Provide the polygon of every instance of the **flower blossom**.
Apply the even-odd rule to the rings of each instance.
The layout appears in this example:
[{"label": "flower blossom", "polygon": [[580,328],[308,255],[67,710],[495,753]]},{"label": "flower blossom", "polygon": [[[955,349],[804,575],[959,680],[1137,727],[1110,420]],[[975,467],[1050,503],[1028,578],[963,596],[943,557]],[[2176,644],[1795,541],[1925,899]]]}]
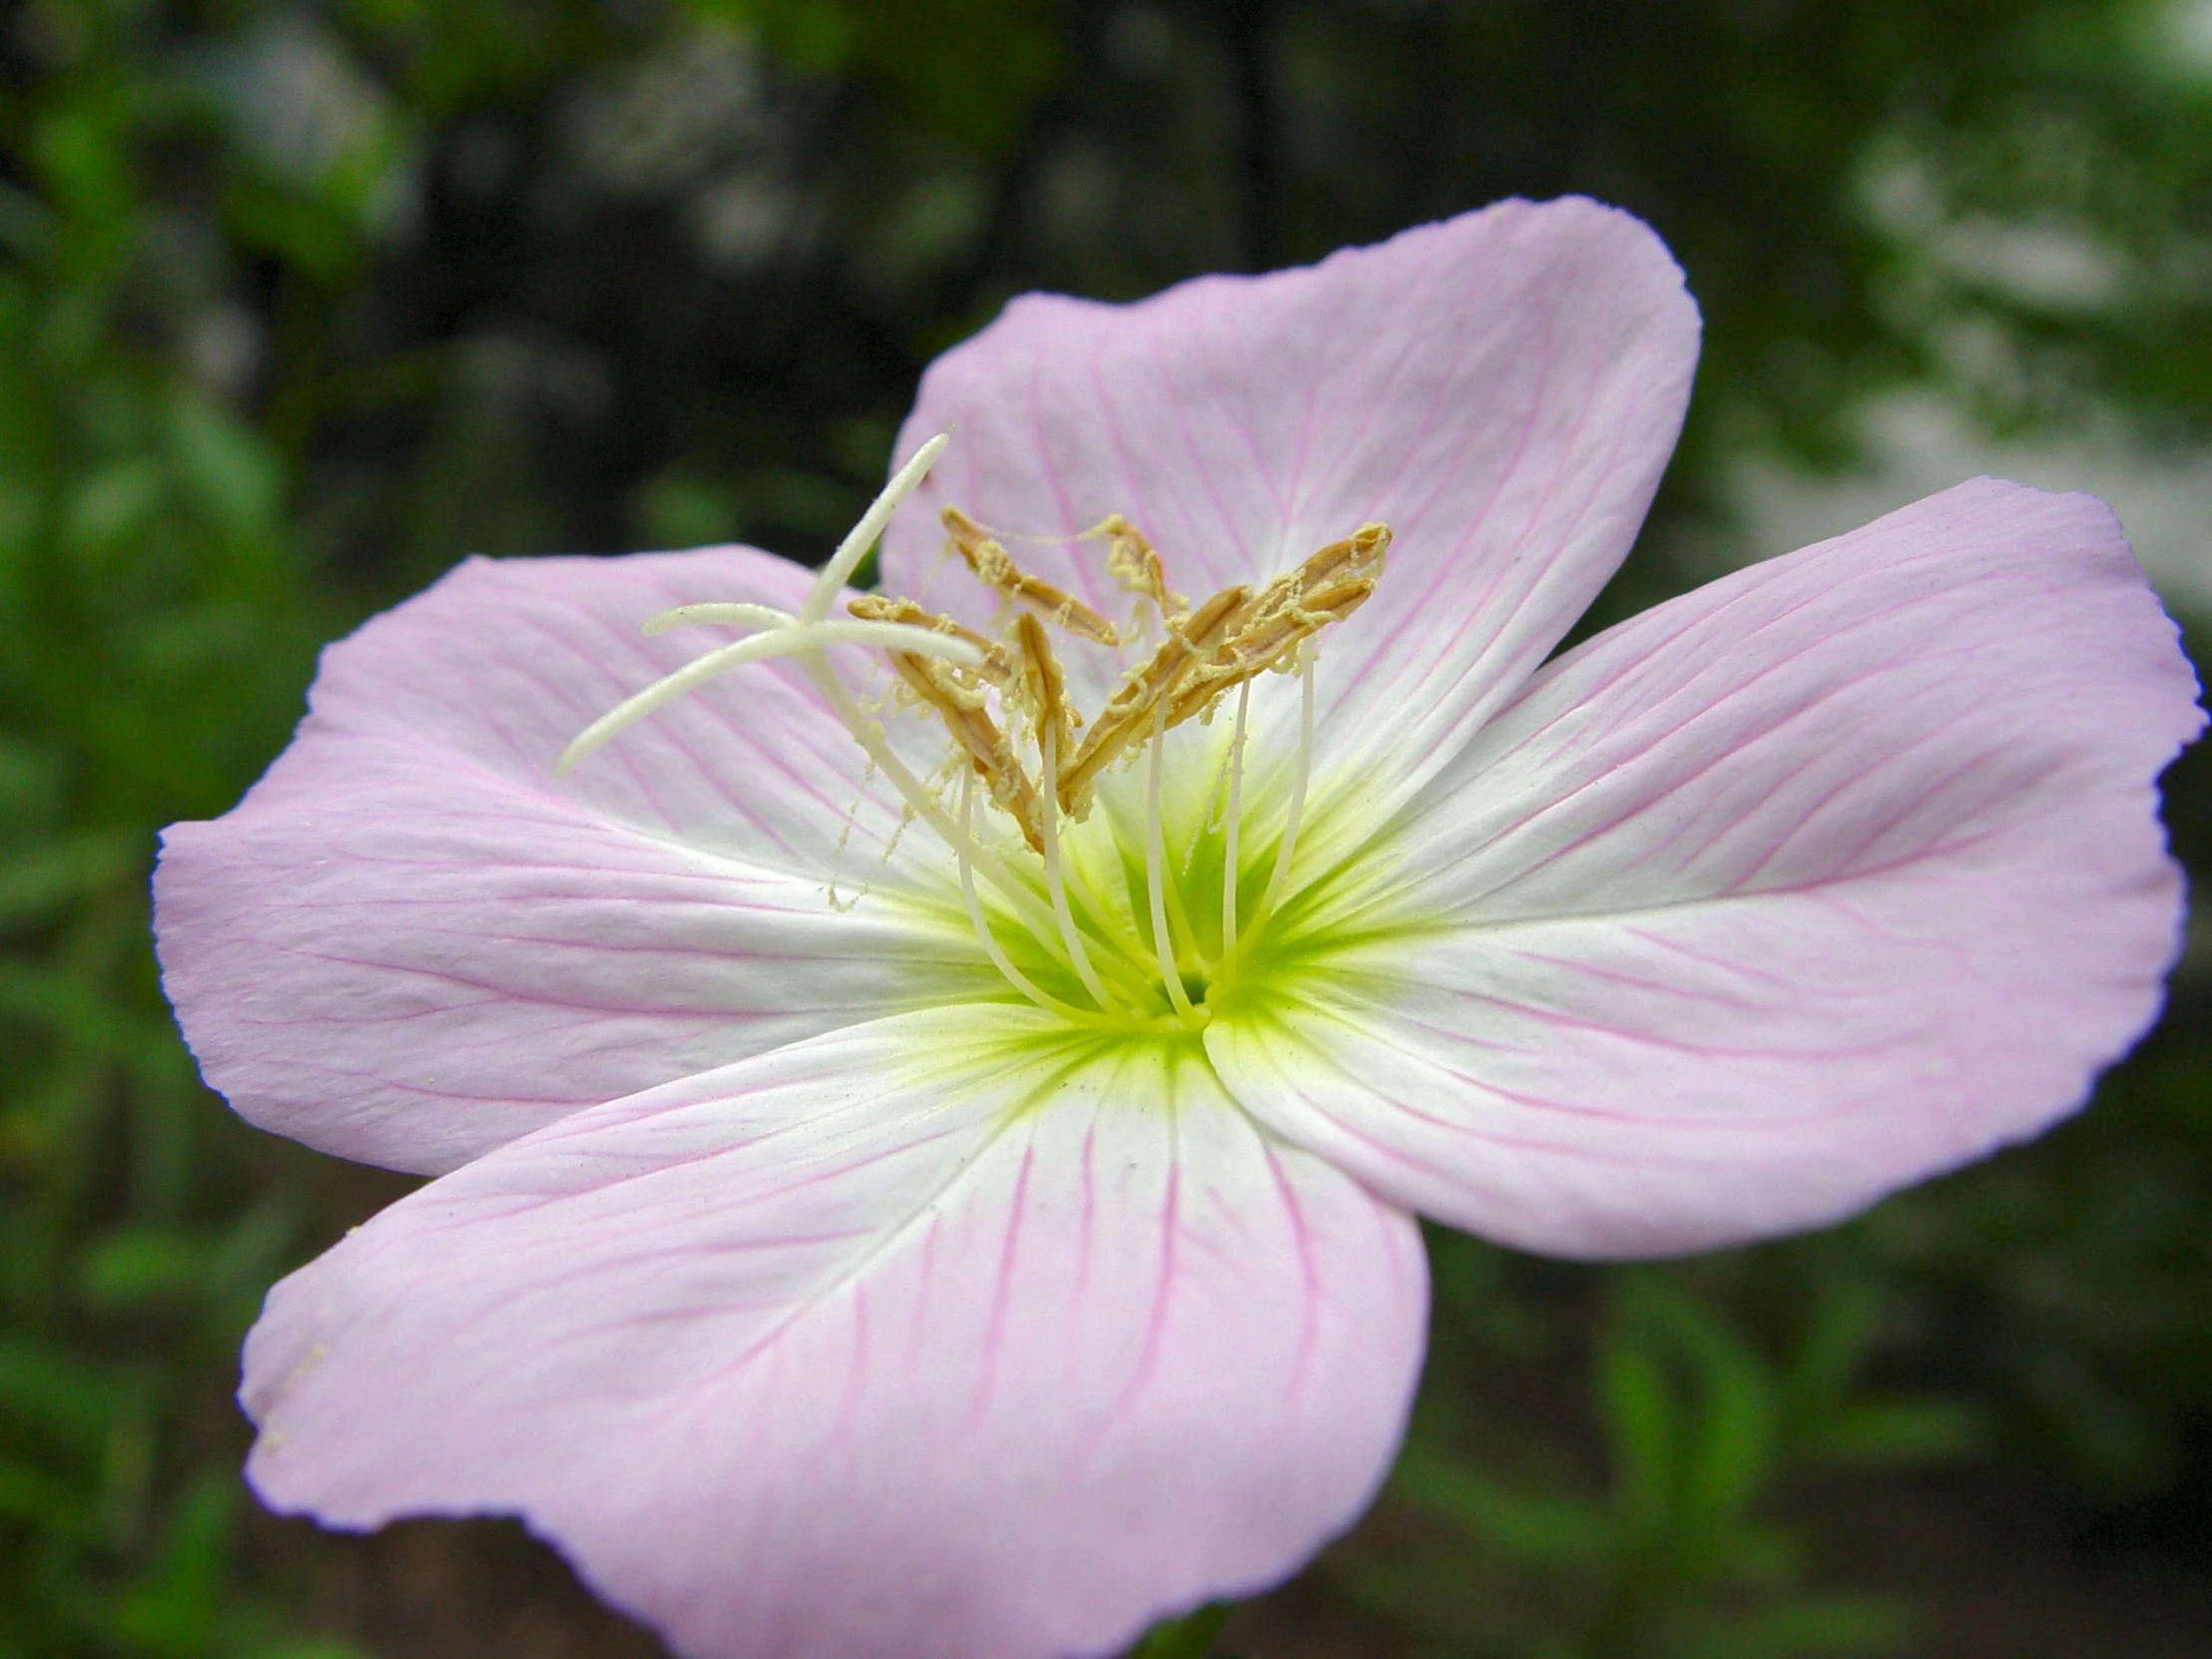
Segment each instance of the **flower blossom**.
[{"label": "flower blossom", "polygon": [[[1127,307],[1028,295],[927,371],[886,493],[822,575],[745,547],[623,557],[473,561],[326,652],[295,742],[229,816],[168,830],[156,887],[164,980],[207,1078],[251,1121],[337,1155],[437,1177],[275,1288],[244,1356],[254,1486],[273,1507],[359,1529],[405,1514],[519,1513],[601,1593],[701,1659],[1038,1659],[1115,1650],[1158,1616],[1277,1582],[1362,1512],[1397,1446],[1423,1351],[1427,1288],[1416,1214],[1520,1248],[1590,1259],[1668,1255],[1818,1226],[2050,1125],[2152,1020],[2176,945],[2181,890],[2156,818],[2155,777],[2202,723],[2176,636],[2101,503],[1978,479],[1553,650],[1629,549],[1681,425],[1699,321],[1666,250],[1632,218],[1569,200],[1501,205],[1289,273],[1199,279]],[[880,592],[842,586],[880,531]]]}]

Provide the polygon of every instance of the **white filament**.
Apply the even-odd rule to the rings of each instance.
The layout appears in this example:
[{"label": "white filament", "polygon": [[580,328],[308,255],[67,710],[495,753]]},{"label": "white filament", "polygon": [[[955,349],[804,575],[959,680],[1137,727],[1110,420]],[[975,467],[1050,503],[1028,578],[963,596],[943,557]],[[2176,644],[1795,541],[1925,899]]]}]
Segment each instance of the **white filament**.
[{"label": "white filament", "polygon": [[1046,720],[1041,736],[1042,770],[1040,800],[1042,854],[1049,897],[1071,966],[1102,1010],[1113,1003],[1089,958],[1066,897],[1058,833],[1056,724]]},{"label": "white filament", "polygon": [[974,776],[972,768],[963,766],[956,849],[962,895],[971,926],[988,959],[1009,984],[1042,1009],[1082,1024],[1092,1017],[1042,990],[1007,958],[987,922],[976,896],[970,853]]},{"label": "white filament", "polygon": [[1165,700],[1155,704],[1152,742],[1148,765],[1148,783],[1145,843],[1147,887],[1155,950],[1162,981],[1177,1014],[1188,1020],[1194,1016],[1193,1006],[1184,987],[1168,933],[1163,872],[1164,840],[1161,776],[1165,729]]},{"label": "white filament", "polygon": [[1251,683],[1249,679],[1241,683],[1232,739],[1230,770],[1224,830],[1224,854],[1221,941],[1224,952],[1232,948],[1239,937],[1238,914],[1239,835],[1241,812],[1241,786]]},{"label": "white filament", "polygon": [[1019,909],[1031,931],[1041,940],[1049,939],[1054,931],[1053,919],[1026,885],[1014,878],[995,855],[950,819],[932,795],[890,749],[879,726],[859,708],[823,653],[802,656],[800,663],[831,709],[882,776],[892,784],[917,818],[928,824],[962,858],[969,858]]},{"label": "white filament", "polygon": [[1300,665],[1302,707],[1299,751],[1283,834],[1271,877],[1249,926],[1256,930],[1265,921],[1287,884],[1294,855],[1311,771],[1315,720],[1314,659],[1309,651]]}]

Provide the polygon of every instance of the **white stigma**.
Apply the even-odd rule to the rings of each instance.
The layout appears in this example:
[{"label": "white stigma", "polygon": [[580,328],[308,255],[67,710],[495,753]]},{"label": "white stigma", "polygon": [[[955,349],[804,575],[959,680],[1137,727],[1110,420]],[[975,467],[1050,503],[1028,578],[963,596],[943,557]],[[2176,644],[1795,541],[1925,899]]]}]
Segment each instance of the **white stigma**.
[{"label": "white stigma", "polygon": [[[572,741],[555,764],[556,775],[565,774],[597,748],[681,696],[736,666],[782,656],[819,655],[826,646],[845,644],[880,648],[939,658],[970,669],[981,666],[983,654],[971,645],[916,626],[885,622],[846,620],[811,622],[763,607],[744,605],[700,605],[660,614],[644,627],[648,634],[690,624],[726,623],[763,627],[763,632],[708,653],[639,692],[590,725]],[[764,613],[786,619],[771,623],[754,614],[680,617],[682,611]]]},{"label": "white stigma", "polygon": [[888,523],[896,507],[920,484],[950,441],[950,433],[939,433],[925,442],[894,475],[823,567],[802,606],[799,620],[812,625],[823,621],[860,563]]}]

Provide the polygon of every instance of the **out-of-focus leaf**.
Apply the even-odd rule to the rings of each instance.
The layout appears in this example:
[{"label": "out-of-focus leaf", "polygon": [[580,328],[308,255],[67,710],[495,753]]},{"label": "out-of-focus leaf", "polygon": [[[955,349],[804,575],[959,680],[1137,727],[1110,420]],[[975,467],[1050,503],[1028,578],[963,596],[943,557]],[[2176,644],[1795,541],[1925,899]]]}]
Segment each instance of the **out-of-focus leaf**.
[{"label": "out-of-focus leaf", "polygon": [[177,464],[188,489],[222,529],[249,545],[276,532],[282,478],[266,442],[230,414],[202,397],[186,395],[175,398],[169,411]]},{"label": "out-of-focus leaf", "polygon": [[150,1226],[135,1226],[116,1229],[89,1247],[80,1270],[80,1290],[87,1306],[105,1313],[139,1307],[190,1304],[202,1291],[210,1278],[210,1253],[203,1240]]},{"label": "out-of-focus leaf", "polygon": [[132,455],[100,469],[77,487],[63,515],[64,537],[93,570],[117,556],[125,544],[144,533],[162,507],[164,491],[163,471],[151,458]]},{"label": "out-of-focus leaf", "polygon": [[1680,1449],[1680,1427],[1662,1364],[1648,1346],[1625,1333],[1611,1332],[1601,1346],[1595,1363],[1599,1410],[1616,1473],[1615,1497],[1625,1519],[1636,1525],[1650,1525],[1668,1512],[1672,1504]]},{"label": "out-of-focus leaf", "polygon": [[146,850],[137,831],[95,830],[39,844],[13,855],[0,855],[0,929],[40,920],[89,893],[112,885],[145,860]]},{"label": "out-of-focus leaf", "polygon": [[[918,122],[944,135],[987,148],[1003,145],[1015,134],[1031,100],[1042,90],[1063,59],[1052,9],[1042,0],[909,0],[891,7],[866,0],[687,0],[697,14],[757,29],[773,49],[796,62],[824,69],[857,70],[887,83]],[[989,41],[988,52],[976,50],[978,41]]]},{"label": "out-of-focus leaf", "polygon": [[54,218],[35,197],[11,184],[0,185],[0,245],[19,258],[35,259],[50,253]]},{"label": "out-of-focus leaf", "polygon": [[1693,1640],[1682,1645],[1682,1659],[1846,1659],[1903,1652],[1916,1634],[1917,1624],[1910,1607],[1897,1599],[1847,1594],[1809,1593],[1698,1629]]},{"label": "out-of-focus leaf", "polygon": [[1980,1412],[1961,1402],[1927,1399],[1876,1399],[1855,1400],[1842,1405],[1808,1438],[1806,1449],[1812,1455],[1841,1462],[1876,1464],[1944,1460],[1962,1456],[1985,1444],[1987,1436]]},{"label": "out-of-focus leaf", "polygon": [[1771,1477],[1781,1416],[1779,1393],[1767,1367],[1747,1343],[1704,1306],[1656,1275],[1629,1279],[1621,1295],[1632,1322],[1663,1340],[1689,1373],[1695,1405],[1682,1455],[1676,1499],[1683,1524],[1719,1525],[1742,1514]]},{"label": "out-of-focus leaf", "polygon": [[116,1377],[66,1349],[24,1334],[0,1334],[0,1423],[11,1420],[31,1426],[66,1446],[81,1450],[97,1449],[109,1431],[111,1418],[125,1390]]},{"label": "out-of-focus leaf", "polygon": [[1226,1602],[1206,1606],[1186,1615],[1157,1624],[1129,1651],[1128,1659],[1207,1659],[1229,1610]]},{"label": "out-of-focus leaf", "polygon": [[0,1516],[81,1541],[99,1536],[91,1507],[77,1491],[61,1481],[32,1468],[0,1459]]},{"label": "out-of-focus leaf", "polygon": [[1856,1384],[1871,1352],[1881,1322],[1881,1292],[1863,1276],[1841,1279],[1831,1276],[1822,1281],[1807,1328],[1785,1366],[1784,1381],[1793,1410],[1800,1415],[1822,1413],[1844,1398]]},{"label": "out-of-focus leaf", "polygon": [[222,1618],[229,1566],[228,1553],[239,1493],[236,1478],[210,1471],[195,1478],[171,1509],[160,1551],[143,1574],[120,1592],[111,1618],[116,1631],[134,1647],[156,1659],[198,1659],[209,1652]]},{"label": "out-of-focus leaf", "polygon": [[1458,1462],[1410,1448],[1398,1461],[1391,1475],[1390,1491],[1417,1506],[1441,1516],[1519,1562],[1545,1567],[1589,1561],[1617,1547],[1617,1528],[1604,1506],[1575,1494],[1510,1490]]},{"label": "out-of-focus leaf", "polygon": [[146,1065],[161,1073],[174,1075],[174,1065],[165,1051],[171,1046],[160,1022],[145,1012],[120,1008],[80,975],[41,963],[0,961],[0,1014],[43,1028],[66,1040],[130,1066]]}]

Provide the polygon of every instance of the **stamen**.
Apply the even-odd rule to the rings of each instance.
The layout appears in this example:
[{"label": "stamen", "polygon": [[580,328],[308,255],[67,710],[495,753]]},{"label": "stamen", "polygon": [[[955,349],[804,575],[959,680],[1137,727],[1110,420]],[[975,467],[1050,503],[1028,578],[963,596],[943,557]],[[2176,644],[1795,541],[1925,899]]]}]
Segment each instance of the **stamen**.
[{"label": "stamen", "polygon": [[[966,917],[987,960],[1021,998],[1071,1024],[1114,1030],[1197,1031],[1215,1011],[1186,988],[1179,962],[1195,959],[1227,974],[1289,890],[1313,764],[1316,693],[1314,636],[1359,609],[1374,592],[1391,533],[1371,523],[1257,589],[1233,585],[1196,608],[1169,588],[1160,557],[1143,535],[1117,514],[1084,535],[1108,537],[1107,572],[1140,600],[1137,625],[1150,632],[1146,608],[1159,616],[1164,637],[1146,662],[1127,673],[1089,730],[1071,702],[1044,623],[1120,651],[1124,635],[1076,597],[1020,570],[1000,542],[955,507],[941,512],[950,543],[982,581],[1021,610],[996,640],[908,600],[869,594],[848,599],[849,620],[829,617],[853,572],[949,441],[943,433],[923,444],[894,475],[818,575],[797,612],[745,602],[682,604],[647,620],[647,635],[702,625],[757,631],[695,660],[637,693],[579,734],[556,765],[564,773],[613,737],[733,666],[778,657],[792,657],[905,807],[881,853],[888,860],[906,824],[920,818],[954,849]],[[1096,964],[1069,895],[1088,867],[1070,861],[1061,822],[1084,819],[1098,774],[1144,742],[1151,738],[1145,805],[1145,875],[1153,957],[1171,1013],[1156,1013],[1140,918],[1084,889],[1085,924],[1104,953]],[[1193,862],[1214,836],[1216,788],[1207,789],[1205,821],[1186,841],[1182,878],[1168,874],[1163,774],[1166,733],[1193,717],[1210,721],[1232,687],[1238,694],[1221,812],[1222,887],[1218,945],[1193,927],[1183,894]],[[1301,676],[1300,744],[1273,868],[1252,914],[1240,916],[1243,790],[1252,680],[1271,669]],[[940,718],[954,745],[943,766],[924,781],[895,755],[873,704],[863,709],[829,654],[841,644],[881,649],[909,694]],[[1096,1006],[1082,1009],[1045,990],[1009,959],[977,897],[978,870],[999,887],[1040,950],[1081,984]],[[998,844],[977,839],[974,803],[978,778],[1041,857],[1044,891],[1009,872]],[[1042,776],[1032,783],[1014,739],[1033,728]],[[961,791],[955,823],[942,794],[955,774]],[[841,832],[830,882],[832,906],[846,839]]]},{"label": "stamen", "polygon": [[1108,537],[1106,561],[1109,574],[1126,590],[1150,598],[1163,623],[1176,622],[1189,613],[1189,601],[1169,588],[1162,560],[1147,539],[1119,513],[1112,514],[1083,535]]},{"label": "stamen", "polygon": [[1301,718],[1300,745],[1282,839],[1272,874],[1250,924],[1256,930],[1270,914],[1289,878],[1312,766],[1315,711],[1314,653],[1309,649],[1301,658]]},{"label": "stamen", "polygon": [[1224,866],[1222,882],[1222,914],[1221,947],[1225,953],[1233,947],[1238,938],[1238,900],[1239,838],[1241,812],[1241,787],[1251,682],[1246,680],[1240,687],[1232,740],[1227,802],[1224,826]]},{"label": "stamen", "polygon": [[1161,779],[1165,729],[1164,704],[1155,703],[1152,742],[1149,758],[1145,851],[1148,898],[1156,957],[1164,986],[1177,1014],[1186,1021],[1195,1023],[1195,1010],[1183,985],[1169,937],[1162,866],[1164,859],[1164,833]]},{"label": "stamen", "polygon": [[1036,791],[1021,767],[1005,734],[990,717],[980,693],[965,685],[933,661],[917,654],[900,651],[887,654],[892,668],[918,699],[937,713],[947,731],[988,784],[993,802],[1014,819],[1034,851],[1043,849],[1040,809]]},{"label": "stamen", "polygon": [[1360,608],[1376,589],[1376,577],[1357,575],[1308,595],[1295,585],[1274,584],[1234,618],[1235,632],[1207,659],[1180,678],[1169,705],[1170,727],[1210,710],[1230,687],[1246,682],[1274,668],[1287,668],[1296,661],[1299,647],[1332,623],[1344,620]]},{"label": "stamen", "polygon": [[555,775],[564,775],[593,751],[677,698],[736,666],[780,656],[816,655],[827,645],[847,644],[883,647],[947,660],[972,669],[980,665],[981,654],[964,642],[928,630],[892,623],[859,621],[798,622],[765,631],[706,654],[629,698],[588,727],[572,741],[555,764]]},{"label": "stamen", "polygon": [[1049,897],[1072,968],[1103,1011],[1114,1003],[1092,965],[1068,903],[1061,864],[1055,785],[1057,732],[1048,724],[1041,731],[1042,780],[1039,794],[1041,801],[1042,853]]},{"label": "stamen", "polygon": [[997,941],[977,900],[970,854],[974,782],[973,772],[963,769],[956,849],[961,889],[970,924],[988,959],[1006,981],[1040,1008],[1080,1023],[1089,1021],[1092,1015],[1045,992],[1012,963]]},{"label": "stamen", "polygon": [[782,655],[793,656],[877,771],[895,788],[910,811],[985,874],[1020,910],[1041,939],[1053,930],[1030,888],[1010,875],[996,857],[953,824],[934,796],[890,750],[879,726],[860,709],[821,647],[836,643],[871,644],[980,671],[987,667],[987,650],[934,628],[865,618],[843,623],[825,620],[833,601],[900,503],[917,487],[950,440],[942,432],[924,443],[886,485],[819,574],[797,616],[743,604],[678,607],[653,619],[665,628],[696,620],[768,626],[771,613],[778,620],[768,632],[711,653],[630,699],[579,735],[556,764],[556,773],[565,773],[598,747],[686,691],[741,663]]},{"label": "stamen", "polygon": [[797,661],[875,767],[899,793],[912,813],[930,826],[946,843],[971,860],[1023,914],[1034,935],[1042,941],[1052,935],[1053,921],[1027,886],[1013,878],[996,857],[949,818],[935,798],[887,746],[880,727],[859,708],[824,653],[803,653]]},{"label": "stamen", "polygon": [[1071,633],[1108,647],[1120,643],[1114,625],[1075,597],[1019,569],[1003,545],[988,535],[979,524],[955,507],[947,505],[939,515],[951,541],[977,577],[1007,597]]},{"label": "stamen", "polygon": [[934,612],[911,600],[863,592],[848,602],[847,609],[856,618],[900,623],[927,628],[972,645],[984,655],[979,673],[985,681],[1002,688],[1010,684],[1015,672],[1013,658],[1006,648],[967,628],[951,618]]},{"label": "stamen", "polygon": [[1066,698],[1064,678],[1041,624],[1033,616],[1025,614],[1018,621],[1017,638],[1021,653],[1021,688],[1040,735],[1048,728],[1054,736],[1056,756],[1073,752],[1076,718]]},{"label": "stamen", "polygon": [[1073,810],[1098,775],[1142,735],[1154,705],[1167,696],[1197,657],[1217,646],[1224,628],[1249,595],[1241,584],[1216,594],[1186,619],[1170,625],[1168,637],[1146,664],[1127,675],[1089,730],[1060,788],[1061,805]]},{"label": "stamen", "polygon": [[1307,591],[1316,591],[1320,586],[1337,578],[1341,571],[1356,576],[1379,575],[1393,537],[1387,524],[1370,522],[1364,524],[1351,536],[1327,545],[1302,561],[1297,577]]}]

